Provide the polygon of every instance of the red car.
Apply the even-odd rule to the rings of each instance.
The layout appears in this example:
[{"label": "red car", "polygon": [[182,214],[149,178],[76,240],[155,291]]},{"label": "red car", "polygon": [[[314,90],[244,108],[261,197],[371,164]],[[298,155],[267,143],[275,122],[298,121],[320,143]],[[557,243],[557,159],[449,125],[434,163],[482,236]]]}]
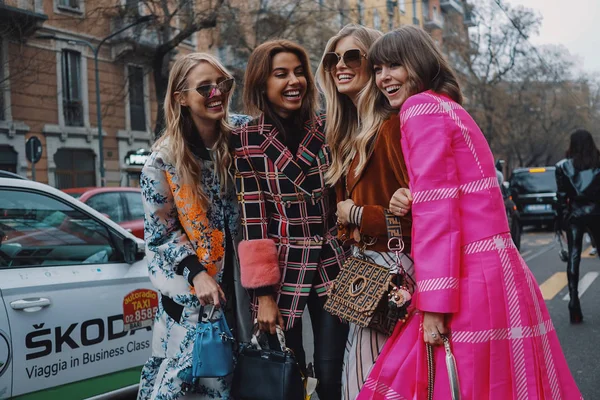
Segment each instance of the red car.
[{"label": "red car", "polygon": [[85,188],[78,188],[64,189],[63,191],[98,211],[104,214],[113,221],[131,232],[137,237],[144,239],[144,211],[142,201],[141,191],[139,188],[123,187],[87,187]]}]

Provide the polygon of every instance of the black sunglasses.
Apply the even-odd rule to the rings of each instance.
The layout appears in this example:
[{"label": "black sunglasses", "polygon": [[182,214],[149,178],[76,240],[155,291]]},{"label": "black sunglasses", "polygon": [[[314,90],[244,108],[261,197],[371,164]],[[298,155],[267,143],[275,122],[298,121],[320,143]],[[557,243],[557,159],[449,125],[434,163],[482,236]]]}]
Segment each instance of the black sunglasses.
[{"label": "black sunglasses", "polygon": [[232,88],[235,81],[233,78],[229,78],[215,84],[204,84],[199,86],[195,88],[185,89],[181,91],[187,91],[194,90],[202,96],[206,98],[210,97],[214,90],[218,88],[219,91],[223,94],[230,92]]},{"label": "black sunglasses", "polygon": [[349,49],[341,56],[334,52],[330,52],[326,53],[323,57],[322,63],[324,71],[330,71],[334,69],[337,65],[341,59],[348,68],[356,69],[360,67],[362,62],[362,58],[365,57],[366,59],[366,54],[361,53],[361,50],[357,49]]}]

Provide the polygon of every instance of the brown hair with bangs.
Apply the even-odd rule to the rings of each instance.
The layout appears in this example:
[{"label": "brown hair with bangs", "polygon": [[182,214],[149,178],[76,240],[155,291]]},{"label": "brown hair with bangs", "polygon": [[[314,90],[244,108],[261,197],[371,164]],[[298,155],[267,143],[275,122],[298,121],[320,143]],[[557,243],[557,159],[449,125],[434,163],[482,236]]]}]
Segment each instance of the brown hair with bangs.
[{"label": "brown hair with bangs", "polygon": [[246,112],[251,115],[257,115],[262,112],[267,117],[277,122],[280,119],[274,110],[266,95],[266,85],[273,68],[273,58],[280,53],[291,53],[297,56],[302,66],[307,83],[306,92],[302,101],[302,105],[298,117],[305,121],[312,118],[318,107],[318,96],[313,75],[310,67],[309,58],[305,49],[301,46],[293,42],[286,40],[272,40],[264,43],[257,47],[252,53],[249,58],[244,78],[243,99]]},{"label": "brown hair with bangs", "polygon": [[455,73],[429,34],[419,27],[407,25],[386,34],[375,42],[368,54],[371,65],[398,64],[405,67],[408,74],[408,78],[405,84],[408,97],[427,90],[432,90],[437,93],[447,95],[457,103],[462,104],[463,96]]}]

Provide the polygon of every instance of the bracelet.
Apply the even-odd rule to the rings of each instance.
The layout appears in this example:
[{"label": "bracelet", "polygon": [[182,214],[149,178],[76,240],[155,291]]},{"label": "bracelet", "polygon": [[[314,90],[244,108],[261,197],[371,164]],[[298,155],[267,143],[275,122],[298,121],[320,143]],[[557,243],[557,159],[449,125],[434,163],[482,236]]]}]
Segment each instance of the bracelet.
[{"label": "bracelet", "polygon": [[364,207],[353,205],[350,210],[349,221],[352,225],[360,226],[362,218],[362,214],[363,208]]}]

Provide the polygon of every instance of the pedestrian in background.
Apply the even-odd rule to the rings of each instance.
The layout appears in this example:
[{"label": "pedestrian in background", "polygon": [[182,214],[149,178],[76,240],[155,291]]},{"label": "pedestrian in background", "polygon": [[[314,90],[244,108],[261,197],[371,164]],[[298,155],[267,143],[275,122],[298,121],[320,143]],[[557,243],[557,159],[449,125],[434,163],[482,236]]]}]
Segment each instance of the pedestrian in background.
[{"label": "pedestrian in background", "polygon": [[[353,244],[352,249],[356,253],[364,246],[364,254],[377,264],[387,266],[393,273],[396,266],[396,256],[387,248],[388,236],[384,211],[387,207],[394,192],[401,187],[408,188],[408,176],[401,150],[398,111],[391,108],[385,97],[376,87],[371,65],[366,56],[370,47],[383,33],[357,25],[347,25],[328,42],[317,73],[319,84],[325,96],[327,114],[326,139],[332,150],[331,166],[326,176],[328,185],[336,185],[338,222],[341,226],[338,233],[340,239]],[[344,359],[343,384],[343,398],[349,400],[356,398],[387,339],[388,335],[351,323]],[[411,216],[405,216],[401,219],[405,253],[410,253]],[[404,256],[403,265],[408,268],[408,259]],[[352,239],[356,234],[358,241]]]},{"label": "pedestrian in background", "polygon": [[566,159],[560,161],[556,165],[557,199],[557,214],[558,228],[566,231],[568,246],[567,274],[570,299],[568,306],[570,317],[570,322],[574,324],[581,323],[583,319],[578,291],[579,276],[583,236],[586,231],[592,236],[592,243],[599,243],[600,237],[600,153],[590,132],[582,129],[576,129],[570,136],[570,145],[566,153]]},{"label": "pedestrian in background", "polygon": [[244,238],[239,247],[242,284],[253,292],[256,313],[260,331],[274,333],[278,324],[284,329],[286,345],[293,350],[301,369],[305,370],[305,352],[303,347],[302,316],[306,305],[310,314],[314,338],[314,361],[316,378],[320,381],[317,390],[320,399],[335,400],[341,397],[341,375],[343,356],[348,329],[347,325],[323,309],[328,288],[337,275],[346,256],[336,237],[335,210],[335,196],[332,189],[325,183],[325,176],[330,165],[330,149],[325,143],[324,129],[325,118],[317,113],[317,91],[311,71],[308,56],[302,47],[290,41],[276,40],[267,42],[257,47],[250,56],[245,74],[244,101],[248,113],[259,117],[234,131],[233,135],[236,173],[236,187],[240,203],[242,227]]},{"label": "pedestrian in background", "polygon": [[[582,399],[569,370],[548,312],[535,278],[521,257],[511,238],[503,201],[490,148],[478,126],[461,105],[463,99],[456,75],[429,34],[419,27],[405,26],[384,35],[369,50],[369,58],[374,67],[377,85],[394,108],[400,109],[401,142],[410,180],[413,224],[412,249],[417,286],[415,305],[421,314],[398,327],[387,343],[358,399],[406,398],[411,399],[428,399],[428,367],[427,344],[433,346],[433,399],[446,400],[452,398],[442,335],[447,335],[456,361],[460,395],[463,400],[496,399]],[[395,212],[395,194],[389,208]]]},{"label": "pedestrian in background", "polygon": [[229,171],[232,161],[229,146],[232,127],[228,122],[228,107],[234,87],[234,78],[213,55],[202,53],[193,53],[178,59],[171,69],[164,106],[166,123],[165,131],[153,146],[151,154],[142,170],[141,185],[145,215],[145,238],[150,280],[160,293],[160,306],[154,322],[153,332],[152,355],[142,370],[138,399],[174,399],[182,397],[193,399],[230,399],[231,376],[223,378],[202,378],[194,385],[187,388],[180,376],[191,368],[196,326],[199,319],[211,314],[218,319],[224,311],[231,327],[236,331],[235,314],[236,297],[234,293],[234,239],[238,232],[239,214],[234,187]]}]

